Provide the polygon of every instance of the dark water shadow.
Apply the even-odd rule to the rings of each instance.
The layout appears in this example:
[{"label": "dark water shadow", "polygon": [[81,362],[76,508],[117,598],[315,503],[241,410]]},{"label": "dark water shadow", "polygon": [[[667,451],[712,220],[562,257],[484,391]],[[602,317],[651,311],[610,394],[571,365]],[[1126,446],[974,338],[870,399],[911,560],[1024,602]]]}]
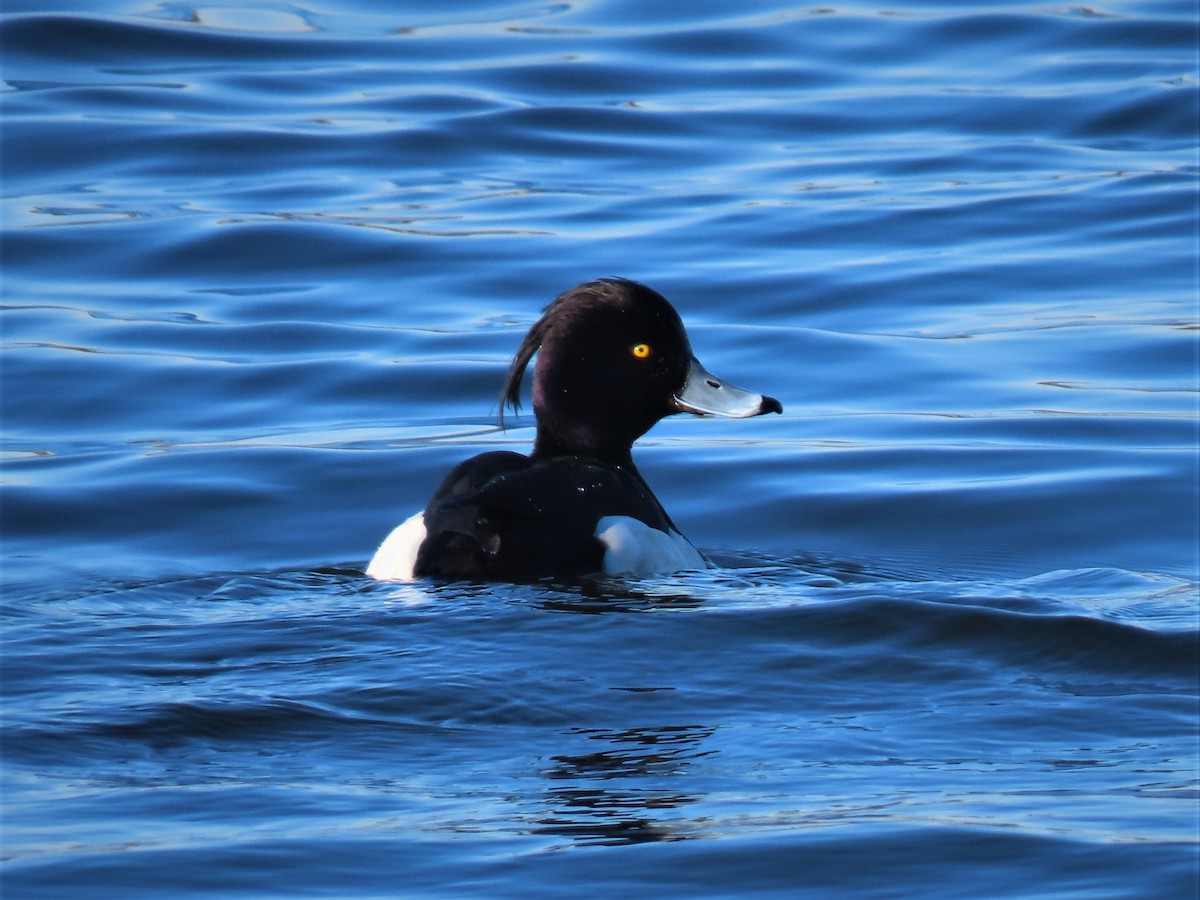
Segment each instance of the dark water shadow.
[{"label": "dark water shadow", "polygon": [[670,789],[670,779],[685,774],[698,760],[715,755],[716,751],[703,749],[705,741],[717,731],[713,726],[689,725],[609,729],[573,728],[569,734],[596,743],[585,752],[551,756],[552,765],[543,772],[549,783],[541,799],[548,810],[535,818],[531,833],[566,837],[577,843],[611,845],[674,841],[697,837],[701,833],[694,820],[680,819],[676,811],[705,799],[699,792]]}]

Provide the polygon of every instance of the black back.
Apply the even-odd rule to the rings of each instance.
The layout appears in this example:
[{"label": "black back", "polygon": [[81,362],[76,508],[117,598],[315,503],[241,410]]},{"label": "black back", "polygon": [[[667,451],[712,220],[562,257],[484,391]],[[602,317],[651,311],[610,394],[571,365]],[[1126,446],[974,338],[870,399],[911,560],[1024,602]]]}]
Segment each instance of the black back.
[{"label": "black back", "polygon": [[606,515],[626,515],[664,531],[673,525],[635,469],[572,456],[537,459],[506,451],[495,451],[470,458],[452,470],[425,509],[426,538],[419,551],[414,574],[421,576],[511,580],[577,576],[602,570],[604,547],[594,537],[597,522]]}]

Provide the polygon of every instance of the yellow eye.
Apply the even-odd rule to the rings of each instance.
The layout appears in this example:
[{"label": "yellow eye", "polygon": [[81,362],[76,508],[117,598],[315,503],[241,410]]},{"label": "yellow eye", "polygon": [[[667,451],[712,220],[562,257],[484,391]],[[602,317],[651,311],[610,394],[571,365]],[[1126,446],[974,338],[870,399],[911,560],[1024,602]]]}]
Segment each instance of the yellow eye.
[{"label": "yellow eye", "polygon": [[634,357],[638,359],[646,359],[650,356],[652,351],[650,345],[643,343],[639,343],[632,347],[631,352]]}]

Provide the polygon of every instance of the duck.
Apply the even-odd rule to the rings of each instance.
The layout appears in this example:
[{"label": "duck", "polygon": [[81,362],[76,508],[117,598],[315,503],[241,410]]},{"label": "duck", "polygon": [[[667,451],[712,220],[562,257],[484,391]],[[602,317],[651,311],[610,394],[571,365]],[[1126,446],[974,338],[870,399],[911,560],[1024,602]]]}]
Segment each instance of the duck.
[{"label": "duck", "polygon": [[629,278],[607,277],[582,283],[556,296],[529,330],[511,362],[501,394],[500,425],[503,429],[505,407],[518,411],[524,373],[536,354],[532,386],[536,431],[531,454],[502,450],[483,452],[452,467],[425,507],[394,528],[381,543],[364,572],[379,581],[412,581],[418,579],[525,582],[583,577],[596,574],[641,576],[707,568],[707,559],[681,534],[633,462],[632,444],[663,418],[676,414],[744,418],[783,411],[778,399],[740,388],[710,373],[697,360],[678,312],[662,294]]}]

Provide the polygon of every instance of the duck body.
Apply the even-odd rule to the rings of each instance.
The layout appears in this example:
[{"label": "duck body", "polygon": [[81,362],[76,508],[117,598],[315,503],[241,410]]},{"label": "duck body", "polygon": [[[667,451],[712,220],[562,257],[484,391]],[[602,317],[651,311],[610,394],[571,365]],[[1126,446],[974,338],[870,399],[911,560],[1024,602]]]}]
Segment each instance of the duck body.
[{"label": "duck body", "polygon": [[632,462],[631,444],[662,417],[680,412],[742,418],[782,409],[777,400],[737,388],[709,374],[695,359],[677,312],[662,296],[639,283],[623,279],[604,279],[583,284],[557,297],[527,335],[512,362],[502,400],[517,409],[523,372],[537,353],[532,395],[538,430],[531,456],[496,450],[465,460],[450,471],[425,508],[392,531],[369,564],[366,575],[386,581],[417,578],[521,581],[549,577],[574,577],[598,572],[644,574],[705,567],[703,556],[681,535]]},{"label": "duck body", "polygon": [[384,544],[367,573],[388,580],[407,580],[414,577],[516,581],[602,572],[649,572],[704,568],[704,558],[683,538],[635,469],[571,455],[539,459],[507,451],[493,451],[469,459],[454,467],[424,510],[396,530],[396,545],[390,549]]}]

